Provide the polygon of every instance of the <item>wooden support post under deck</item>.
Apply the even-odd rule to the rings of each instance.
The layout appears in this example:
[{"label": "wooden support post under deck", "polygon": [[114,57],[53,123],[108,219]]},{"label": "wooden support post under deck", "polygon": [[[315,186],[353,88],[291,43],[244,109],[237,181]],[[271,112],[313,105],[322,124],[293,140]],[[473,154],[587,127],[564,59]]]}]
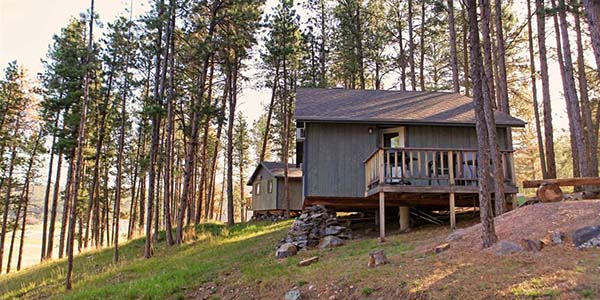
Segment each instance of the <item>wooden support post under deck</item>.
[{"label": "wooden support post under deck", "polygon": [[400,206],[399,209],[399,217],[400,231],[403,232],[407,231],[410,227],[410,217],[409,212],[410,208],[406,206]]},{"label": "wooden support post under deck", "polygon": [[379,216],[380,236],[380,242],[384,242],[385,240],[385,199],[384,192],[379,192]]},{"label": "wooden support post under deck", "polygon": [[518,208],[517,194],[510,194],[511,202],[512,205],[511,210],[513,210],[517,208]]},{"label": "wooden support post under deck", "polygon": [[454,193],[450,193],[450,200],[449,198],[450,206],[450,225],[452,230],[456,229],[456,225],[455,206],[455,195]]}]

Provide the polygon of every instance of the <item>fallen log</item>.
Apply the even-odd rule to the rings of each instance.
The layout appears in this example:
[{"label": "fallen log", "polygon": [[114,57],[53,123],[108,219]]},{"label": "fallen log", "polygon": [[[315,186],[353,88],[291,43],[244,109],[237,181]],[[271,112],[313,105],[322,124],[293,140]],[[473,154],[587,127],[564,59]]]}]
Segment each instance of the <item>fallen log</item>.
[{"label": "fallen log", "polygon": [[545,183],[555,184],[559,186],[575,186],[592,185],[596,185],[600,186],[600,177],[581,177],[577,178],[571,178],[553,179],[533,180],[529,180],[523,181],[523,188],[536,188]]},{"label": "fallen log", "polygon": [[542,202],[557,202],[562,200],[563,198],[563,193],[561,189],[558,184],[550,183],[542,183],[544,184],[540,185],[537,191],[536,195],[538,199]]}]

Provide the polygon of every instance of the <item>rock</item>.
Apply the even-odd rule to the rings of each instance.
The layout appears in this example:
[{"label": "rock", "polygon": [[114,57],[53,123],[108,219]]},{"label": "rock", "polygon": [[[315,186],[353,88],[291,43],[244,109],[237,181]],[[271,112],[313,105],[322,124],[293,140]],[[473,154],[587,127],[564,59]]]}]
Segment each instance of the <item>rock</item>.
[{"label": "rock", "polygon": [[379,249],[380,250],[375,250],[370,252],[369,255],[368,267],[372,267],[371,268],[382,265],[387,264],[388,262],[385,252],[385,250]]},{"label": "rock", "polygon": [[278,248],[276,252],[276,258],[280,259],[283,258],[296,255],[297,253],[297,248],[294,244],[290,243],[285,243]]},{"label": "rock", "polygon": [[286,293],[284,297],[285,297],[285,300],[300,300],[301,298],[301,294],[299,290],[295,288]]},{"label": "rock", "polygon": [[311,258],[305,259],[303,260],[298,263],[298,266],[302,267],[303,266],[307,266],[313,263],[318,261],[319,259],[318,255],[313,257],[309,257]]},{"label": "rock", "polygon": [[326,236],[320,240],[319,247],[321,249],[322,249],[341,246],[345,244],[345,242],[341,239],[335,236],[331,235],[330,236]]},{"label": "rock", "polygon": [[327,236],[332,236],[336,239],[326,239],[326,248],[345,244],[339,239],[353,239],[351,230],[345,227],[340,225],[334,212],[330,212],[324,206],[312,206],[305,209],[302,214],[295,219],[287,235],[279,241],[275,249],[279,251],[280,247],[287,243],[295,245],[298,251],[305,249],[313,248],[318,246],[323,238]]},{"label": "rock", "polygon": [[537,252],[543,249],[543,244],[540,240],[522,239],[522,243],[523,247],[526,251],[533,252]]},{"label": "rock", "polygon": [[341,233],[344,228],[345,227],[337,226],[329,226],[331,227],[327,227],[325,231],[325,235],[337,235]]},{"label": "rock", "polygon": [[498,255],[504,255],[513,253],[517,252],[521,252],[524,251],[523,247],[513,242],[505,240],[500,240],[495,247],[495,253]]},{"label": "rock", "polygon": [[458,229],[454,231],[446,238],[446,242],[451,242],[462,239],[462,238],[464,235],[464,229]]},{"label": "rock", "polygon": [[593,238],[579,246],[578,249],[591,248],[600,248],[600,236],[598,237]]},{"label": "rock", "polygon": [[560,231],[553,231],[551,235],[551,241],[552,245],[558,245],[563,243],[566,237],[565,233]]},{"label": "rock", "polygon": [[436,254],[438,254],[446,251],[451,248],[449,243],[444,243],[446,244],[439,245],[435,247],[433,252]]},{"label": "rock", "polygon": [[578,248],[589,241],[593,239],[600,238],[600,225],[595,225],[597,226],[588,226],[581,228],[577,230],[573,233],[572,238],[574,246]]}]

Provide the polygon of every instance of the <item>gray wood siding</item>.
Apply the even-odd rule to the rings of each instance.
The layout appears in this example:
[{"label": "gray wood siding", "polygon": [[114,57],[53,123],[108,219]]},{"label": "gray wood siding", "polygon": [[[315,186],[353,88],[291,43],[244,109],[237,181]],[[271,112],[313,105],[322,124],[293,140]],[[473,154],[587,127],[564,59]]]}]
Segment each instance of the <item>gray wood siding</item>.
[{"label": "gray wood siding", "polygon": [[[263,168],[261,168],[253,184],[252,205],[252,209],[256,211],[263,210],[272,210],[277,209],[276,206],[277,185],[274,178],[272,177],[270,173]],[[273,189],[272,193],[268,193],[268,181],[273,179]],[[260,184],[260,195],[256,195],[255,188],[256,184]]]},{"label": "gray wood siding", "polygon": [[[406,147],[417,147],[462,148],[477,149],[477,139],[475,127],[464,127],[456,126],[452,127],[438,126],[406,126],[407,130]],[[507,142],[506,129],[504,128],[497,128],[500,149],[506,149]]]},{"label": "gray wood siding", "polygon": [[[290,190],[290,199],[291,203],[290,210],[302,210],[303,203],[302,194],[302,181],[297,179],[291,180],[290,178],[289,182]],[[284,178],[277,178],[277,209],[287,209],[287,204],[285,201]]]},{"label": "gray wood siding", "polygon": [[[377,129],[375,125],[356,124],[307,123],[306,128],[306,151],[304,159],[304,177],[306,187],[305,196],[334,197],[363,197],[365,189],[364,166],[363,161],[377,148]],[[369,128],[373,128],[373,132],[369,134]]]}]

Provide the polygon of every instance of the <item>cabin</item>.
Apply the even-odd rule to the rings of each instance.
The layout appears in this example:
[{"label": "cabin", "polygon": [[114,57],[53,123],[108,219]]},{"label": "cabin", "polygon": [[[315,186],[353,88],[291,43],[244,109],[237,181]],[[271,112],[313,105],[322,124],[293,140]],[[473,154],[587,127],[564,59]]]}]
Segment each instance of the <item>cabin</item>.
[{"label": "cabin", "polygon": [[[413,207],[450,211],[451,227],[455,225],[454,208],[478,206],[477,139],[472,98],[454,93],[433,92],[302,88],[296,94],[295,119],[297,130],[297,161],[302,167],[302,192],[304,206],[321,205],[340,211],[376,210],[380,226],[384,226],[386,208],[393,208],[398,211],[401,230],[408,229],[409,209]],[[526,122],[496,110],[495,116],[503,169],[506,195],[510,206],[517,192],[515,177],[511,128],[524,126]],[[386,228],[380,227],[382,239]]]},{"label": "cabin", "polygon": [[[247,185],[252,187],[252,194],[251,203],[249,209],[252,210],[254,215],[258,215],[267,213],[272,214],[277,214],[287,210],[289,204],[285,201],[284,178],[284,164],[277,162],[260,162],[249,179]],[[303,210],[302,191],[302,170],[296,164],[288,164],[288,180],[290,195],[290,205],[289,209],[294,212]]]}]

